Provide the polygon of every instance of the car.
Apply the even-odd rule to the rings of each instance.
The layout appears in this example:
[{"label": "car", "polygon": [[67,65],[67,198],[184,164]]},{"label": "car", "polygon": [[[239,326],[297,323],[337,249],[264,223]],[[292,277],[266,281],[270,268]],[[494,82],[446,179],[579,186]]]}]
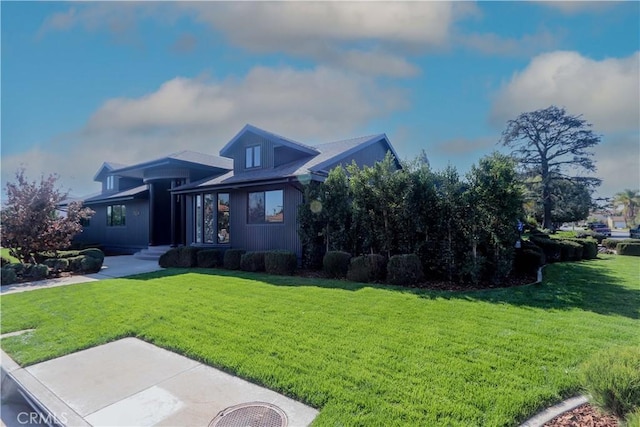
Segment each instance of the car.
[{"label": "car", "polygon": [[634,228],[631,228],[630,231],[630,238],[635,239],[640,239],[640,225],[639,225]]},{"label": "car", "polygon": [[591,223],[587,225],[589,229],[596,233],[598,233],[608,237],[611,237],[611,231],[609,227],[605,224],[603,223]]}]

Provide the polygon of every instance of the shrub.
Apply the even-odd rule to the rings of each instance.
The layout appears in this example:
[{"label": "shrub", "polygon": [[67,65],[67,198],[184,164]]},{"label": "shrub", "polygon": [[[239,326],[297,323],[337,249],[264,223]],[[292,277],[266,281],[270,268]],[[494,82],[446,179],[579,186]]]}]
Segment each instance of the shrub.
[{"label": "shrub", "polygon": [[15,269],[7,266],[1,268],[1,284],[4,285],[8,285],[16,282],[17,280],[17,275]]},{"label": "shrub", "polygon": [[84,256],[79,255],[72,257],[66,259],[68,259],[70,271],[78,273],[79,271],[80,273],[82,268],[81,264],[82,260],[86,257]]},{"label": "shrub", "polygon": [[558,262],[562,260],[562,252],[561,245],[559,241],[548,238],[541,238],[537,236],[531,236],[529,240],[537,246],[541,248],[545,256],[545,261],[550,263],[554,262]]},{"label": "shrub", "polygon": [[240,265],[240,269],[244,271],[253,272],[260,272],[265,271],[265,252],[259,251],[253,251],[251,252],[247,252],[241,256]]},{"label": "shrub", "polygon": [[197,266],[197,255],[201,248],[187,246],[172,248],[159,258],[159,265],[164,268],[189,268]]},{"label": "shrub", "polygon": [[345,278],[347,274],[351,257],[349,253],[342,251],[329,251],[324,255],[323,262],[323,269],[326,274],[330,277],[339,278]]},{"label": "shrub", "polygon": [[79,251],[78,255],[85,255],[94,258],[98,259],[102,262],[104,261],[105,255],[100,249],[94,248],[90,248]]},{"label": "shrub", "polygon": [[65,258],[57,259],[59,258],[50,258],[43,261],[44,266],[45,265],[55,272],[69,271],[70,266],[69,264],[69,260]]},{"label": "shrub", "polygon": [[218,268],[222,266],[223,256],[223,251],[216,249],[201,249],[197,254],[197,267],[204,268]]},{"label": "shrub", "polygon": [[607,238],[604,234],[599,233],[589,230],[579,230],[577,231],[576,232],[576,237],[579,238],[588,238],[590,237],[594,239],[600,244]]},{"label": "shrub", "polygon": [[79,255],[83,258],[80,263],[80,273],[96,273],[100,271],[103,263],[102,259],[92,257],[87,255]]},{"label": "shrub", "polygon": [[577,238],[573,239],[562,239],[562,240],[574,242],[582,245],[583,250],[582,255],[582,259],[596,259],[598,252],[598,245],[596,240],[590,239],[580,239]]},{"label": "shrub", "polygon": [[42,280],[48,277],[49,269],[46,265],[42,264],[35,264],[30,267],[28,271],[28,277],[34,280]]},{"label": "shrub", "polygon": [[278,250],[270,251],[265,253],[264,261],[265,265],[265,271],[270,274],[287,275],[292,275],[295,271],[297,267],[297,258],[296,254],[290,251]]},{"label": "shrub", "polygon": [[7,265],[11,264],[11,260],[5,257],[0,257],[0,267],[3,267]]},{"label": "shrub", "polygon": [[582,260],[583,248],[581,244],[579,243],[566,240],[560,240],[561,255],[562,261],[577,261]]},{"label": "shrub", "polygon": [[424,276],[421,264],[419,258],[414,254],[408,254],[404,255],[396,255],[391,257],[387,265],[387,279],[391,284],[398,285],[403,285],[419,283],[424,280]]},{"label": "shrub", "polygon": [[225,251],[223,259],[223,268],[231,270],[236,270],[240,269],[241,259],[242,255],[246,253],[246,250],[236,249],[229,249]]},{"label": "shrub", "polygon": [[544,254],[540,248],[534,249],[528,248],[517,250],[514,262],[514,268],[517,273],[527,274],[536,273],[539,268],[544,264]]},{"label": "shrub", "polygon": [[25,265],[21,263],[12,263],[7,265],[3,268],[8,268],[13,270],[16,274],[18,276],[22,275],[25,269]]},{"label": "shrub", "polygon": [[383,281],[385,277],[387,261],[384,256],[376,254],[367,255],[351,258],[346,277],[351,281],[370,283],[370,282]]},{"label": "shrub", "polygon": [[616,247],[616,251],[618,255],[640,256],[640,243],[619,243]]},{"label": "shrub", "polygon": [[596,354],[581,367],[581,373],[584,387],[594,403],[601,408],[621,418],[640,409],[640,346],[629,346],[627,347],[611,348]]},{"label": "shrub", "polygon": [[607,239],[603,240],[602,245],[606,248],[611,250],[615,250],[618,244],[621,243],[640,243],[640,239]]}]

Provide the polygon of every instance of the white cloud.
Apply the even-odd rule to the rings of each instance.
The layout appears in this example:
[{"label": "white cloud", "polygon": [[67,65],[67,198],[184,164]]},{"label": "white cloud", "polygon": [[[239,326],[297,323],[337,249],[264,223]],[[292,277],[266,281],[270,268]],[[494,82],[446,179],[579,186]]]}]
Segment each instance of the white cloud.
[{"label": "white cloud", "polygon": [[602,143],[595,150],[595,157],[597,168],[595,176],[603,179],[602,185],[597,190],[598,195],[605,197],[610,197],[626,188],[636,189],[640,188],[640,146],[637,132],[607,136],[604,137]]},{"label": "white cloud", "polygon": [[[312,143],[355,136],[360,129],[374,120],[407,106],[406,93],[398,89],[380,87],[373,79],[325,68],[302,70],[279,68],[256,67],[243,77],[231,77],[221,80],[177,77],[162,84],[156,91],[137,98],[117,98],[106,101],[91,117],[84,128],[71,137],[65,137],[67,156],[56,155],[53,149],[45,148],[2,158],[3,180],[6,172],[10,176],[20,164],[25,164],[28,170],[45,171],[59,171],[64,184],[73,188],[74,192],[88,192],[87,185],[103,161],[131,163],[147,160],[185,149],[214,154],[247,123],[305,142]],[[73,177],[66,172],[73,171]]]},{"label": "white cloud", "polygon": [[552,47],[557,44],[558,35],[544,29],[532,35],[525,35],[519,38],[506,38],[494,33],[478,33],[464,34],[458,37],[459,43],[476,52],[491,55],[522,56],[528,56],[543,51]]},{"label": "white cloud", "polygon": [[570,114],[582,114],[584,119],[592,123],[596,132],[635,130],[640,129],[640,66],[640,51],[625,58],[610,58],[599,61],[584,57],[577,52],[557,51],[536,56],[525,69],[513,75],[510,81],[503,86],[496,96],[492,111],[492,120],[501,125],[521,112],[537,110],[551,105],[564,106]]},{"label": "white cloud", "polygon": [[579,1],[571,0],[567,1],[553,0],[544,0],[535,2],[550,8],[557,10],[565,14],[575,14],[585,12],[598,12],[613,6],[620,2],[595,0]]}]

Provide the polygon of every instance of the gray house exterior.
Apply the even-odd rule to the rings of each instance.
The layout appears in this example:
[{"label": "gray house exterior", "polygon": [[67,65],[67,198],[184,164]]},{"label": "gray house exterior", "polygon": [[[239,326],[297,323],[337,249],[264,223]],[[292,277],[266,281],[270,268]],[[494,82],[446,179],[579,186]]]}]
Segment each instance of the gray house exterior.
[{"label": "gray house exterior", "polygon": [[128,166],[104,162],[93,179],[102,183],[102,193],[84,200],[85,205],[97,211],[78,238],[85,244],[99,244],[110,250],[131,253],[155,247],[186,245],[253,250],[285,249],[295,252],[300,259],[302,247],[298,234],[297,207],[303,202],[304,186],[313,181],[324,181],[332,168],[354,162],[360,166],[371,165],[383,159],[388,151],[398,157],[385,134],[380,134],[311,146],[274,134],[248,124],[220,150],[220,157],[187,151],[176,153],[163,158]]}]

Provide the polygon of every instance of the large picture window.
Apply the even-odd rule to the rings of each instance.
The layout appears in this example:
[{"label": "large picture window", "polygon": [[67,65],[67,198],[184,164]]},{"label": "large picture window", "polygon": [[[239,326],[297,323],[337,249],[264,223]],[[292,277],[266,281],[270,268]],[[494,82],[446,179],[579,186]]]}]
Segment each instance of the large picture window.
[{"label": "large picture window", "polygon": [[215,223],[214,208],[215,194],[207,193],[209,194],[204,194],[204,243],[215,243]]},{"label": "large picture window", "polygon": [[227,193],[218,193],[218,204],[217,221],[218,243],[224,244],[230,242],[229,226],[230,222],[229,217],[230,213],[229,194]]},{"label": "large picture window", "polygon": [[126,223],[126,205],[111,205],[107,207],[107,226],[124,226]]},{"label": "large picture window", "polygon": [[247,169],[250,168],[256,168],[261,166],[261,150],[260,146],[252,146],[246,148],[246,161],[245,165]]},{"label": "large picture window", "polygon": [[194,231],[194,239],[195,243],[201,243],[210,244],[221,243],[225,244],[230,242],[229,227],[230,222],[229,217],[230,212],[229,205],[229,193],[205,193],[195,195],[194,200],[194,218],[195,222]]},{"label": "large picture window", "polygon": [[254,192],[248,194],[248,221],[250,224],[271,223],[280,223],[284,221],[283,200],[283,190],[274,190],[276,191]]}]

